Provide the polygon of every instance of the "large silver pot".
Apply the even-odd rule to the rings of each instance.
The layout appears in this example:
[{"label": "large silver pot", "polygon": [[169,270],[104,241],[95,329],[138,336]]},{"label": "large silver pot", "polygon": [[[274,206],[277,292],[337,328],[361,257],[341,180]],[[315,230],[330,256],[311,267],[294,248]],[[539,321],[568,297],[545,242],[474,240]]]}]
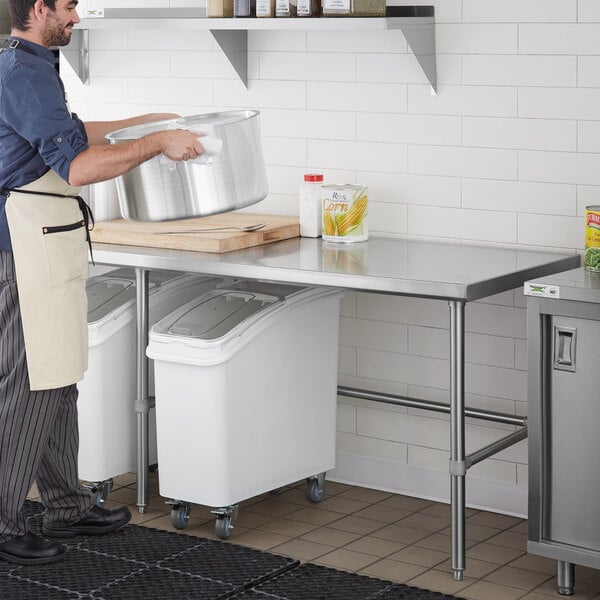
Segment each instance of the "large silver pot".
[{"label": "large silver pot", "polygon": [[147,161],[123,175],[117,178],[117,189],[121,211],[125,219],[137,221],[165,221],[198,217],[239,209],[256,203],[265,198],[268,192],[268,186],[258,128],[258,111],[243,110],[203,114],[177,119],[159,121],[127,128],[110,133],[106,137],[112,145],[136,139],[157,131],[175,128],[193,129],[222,140],[222,150],[210,158],[208,164],[199,164],[193,161],[172,162],[162,155]]}]

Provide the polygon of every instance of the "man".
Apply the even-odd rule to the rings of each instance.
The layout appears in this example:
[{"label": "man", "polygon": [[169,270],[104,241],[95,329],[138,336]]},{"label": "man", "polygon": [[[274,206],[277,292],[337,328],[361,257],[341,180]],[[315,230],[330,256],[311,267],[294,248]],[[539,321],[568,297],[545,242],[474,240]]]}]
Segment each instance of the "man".
[{"label": "man", "polygon": [[[94,506],[94,496],[79,484],[77,468],[78,436],[77,425],[77,386],[87,366],[87,313],[85,283],[87,272],[87,254],[89,209],[80,197],[78,187],[117,176],[162,152],[173,161],[199,157],[204,149],[193,132],[167,129],[127,143],[106,145],[104,134],[123,127],[173,117],[177,115],[152,114],[114,122],[83,122],[67,107],[62,83],[54,67],[50,46],[66,45],[79,18],[76,10],[77,0],[9,0],[11,36],[0,54],[0,559],[24,565],[57,561],[63,557],[64,547],[50,538],[64,538],[84,534],[103,534],[125,525],[132,516],[126,507],[109,510]],[[32,482],[36,481],[45,510],[41,537],[29,532],[21,510]]]}]

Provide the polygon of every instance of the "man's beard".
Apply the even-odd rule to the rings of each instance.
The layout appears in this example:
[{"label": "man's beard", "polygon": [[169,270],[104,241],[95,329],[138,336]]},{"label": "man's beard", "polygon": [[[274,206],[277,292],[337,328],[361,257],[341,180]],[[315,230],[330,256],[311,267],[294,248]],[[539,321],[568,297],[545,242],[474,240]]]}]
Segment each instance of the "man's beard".
[{"label": "man's beard", "polygon": [[48,26],[45,32],[44,39],[44,43],[46,47],[55,46],[60,46],[60,47],[68,45],[71,39],[71,29],[67,30],[66,26],[58,22],[58,19],[53,15],[48,21]]}]

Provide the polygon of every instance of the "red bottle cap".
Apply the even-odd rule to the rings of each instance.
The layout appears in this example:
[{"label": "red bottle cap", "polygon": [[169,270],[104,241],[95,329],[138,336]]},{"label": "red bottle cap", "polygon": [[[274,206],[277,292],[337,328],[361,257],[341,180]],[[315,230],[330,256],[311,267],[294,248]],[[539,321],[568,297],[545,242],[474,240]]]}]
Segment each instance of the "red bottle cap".
[{"label": "red bottle cap", "polygon": [[305,174],[304,177],[304,181],[307,182],[322,182],[323,180],[323,175],[321,174]]}]

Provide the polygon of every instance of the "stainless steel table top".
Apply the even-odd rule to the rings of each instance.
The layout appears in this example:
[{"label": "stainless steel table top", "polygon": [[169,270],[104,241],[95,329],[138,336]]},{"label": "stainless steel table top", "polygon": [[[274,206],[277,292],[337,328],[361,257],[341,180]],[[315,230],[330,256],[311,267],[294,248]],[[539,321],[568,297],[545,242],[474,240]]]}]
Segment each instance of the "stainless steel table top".
[{"label": "stainless steel table top", "polygon": [[242,250],[219,254],[94,243],[94,259],[99,264],[122,265],[151,269],[167,269],[216,275],[266,279],[277,282],[295,283],[410,296],[472,301],[521,286],[526,280],[578,267],[580,263],[579,255],[509,249],[487,246],[374,236],[367,242],[344,244],[324,243],[321,239],[305,238],[294,238]]}]

